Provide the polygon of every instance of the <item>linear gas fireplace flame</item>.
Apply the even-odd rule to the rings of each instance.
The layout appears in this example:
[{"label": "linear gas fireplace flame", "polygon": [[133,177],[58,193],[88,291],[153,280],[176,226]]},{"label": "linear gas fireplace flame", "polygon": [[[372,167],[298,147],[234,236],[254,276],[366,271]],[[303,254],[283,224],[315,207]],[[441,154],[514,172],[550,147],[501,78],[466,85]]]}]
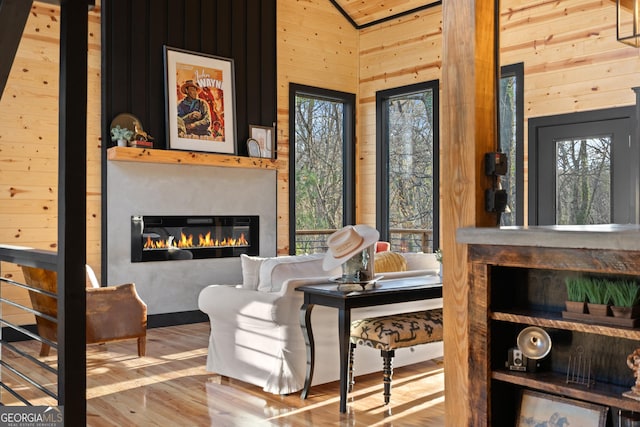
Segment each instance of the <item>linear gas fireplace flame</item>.
[{"label": "linear gas fireplace flame", "polygon": [[230,246],[237,247],[248,247],[249,243],[246,238],[244,233],[241,233],[239,237],[235,238],[229,237],[225,237],[221,240],[211,237],[211,231],[208,231],[205,236],[200,233],[194,243],[194,234],[185,235],[181,230],[179,241],[172,235],[165,239],[160,239],[147,235],[143,245],[143,250],[164,249],[172,248],[189,249],[221,247],[226,247]]},{"label": "linear gas fireplace flame", "polygon": [[259,216],[149,216],[133,215],[131,219],[131,262],[160,261],[211,258],[238,257],[242,254],[257,255],[259,251]]}]

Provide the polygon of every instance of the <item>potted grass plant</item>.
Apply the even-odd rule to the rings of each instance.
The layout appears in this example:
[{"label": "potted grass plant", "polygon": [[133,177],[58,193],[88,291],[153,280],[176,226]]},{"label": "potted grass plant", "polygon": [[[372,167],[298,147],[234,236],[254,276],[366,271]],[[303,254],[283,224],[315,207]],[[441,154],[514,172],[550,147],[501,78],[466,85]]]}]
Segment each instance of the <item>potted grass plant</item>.
[{"label": "potted grass plant", "polygon": [[640,313],[640,286],[633,281],[625,280],[619,280],[615,281],[610,281],[607,286],[609,297],[612,302],[612,306],[611,309],[614,317],[627,318],[637,318]]},{"label": "potted grass plant", "polygon": [[593,278],[588,281],[585,288],[587,299],[587,306],[589,314],[602,317],[609,316],[611,315],[610,304],[609,305],[610,297],[608,290],[607,281],[606,279]]},{"label": "potted grass plant", "polygon": [[586,309],[586,285],[589,279],[581,277],[569,277],[565,279],[565,283],[567,292],[567,299],[565,303],[566,310],[569,312],[580,313],[585,313]]}]

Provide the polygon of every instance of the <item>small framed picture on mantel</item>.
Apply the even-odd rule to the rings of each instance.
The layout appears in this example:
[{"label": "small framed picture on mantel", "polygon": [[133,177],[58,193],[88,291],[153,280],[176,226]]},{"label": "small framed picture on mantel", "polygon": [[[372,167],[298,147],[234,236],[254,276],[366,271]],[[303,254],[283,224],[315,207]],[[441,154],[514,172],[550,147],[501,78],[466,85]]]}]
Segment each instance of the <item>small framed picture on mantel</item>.
[{"label": "small framed picture on mantel", "polygon": [[249,131],[250,139],[256,140],[260,150],[259,157],[271,159],[275,159],[275,143],[276,145],[275,136],[275,128],[271,127],[255,125],[249,125]]},{"label": "small framed picture on mantel", "polygon": [[220,57],[164,46],[166,114],[168,146],[171,149],[231,154],[237,154],[236,132],[234,64],[233,59]]}]

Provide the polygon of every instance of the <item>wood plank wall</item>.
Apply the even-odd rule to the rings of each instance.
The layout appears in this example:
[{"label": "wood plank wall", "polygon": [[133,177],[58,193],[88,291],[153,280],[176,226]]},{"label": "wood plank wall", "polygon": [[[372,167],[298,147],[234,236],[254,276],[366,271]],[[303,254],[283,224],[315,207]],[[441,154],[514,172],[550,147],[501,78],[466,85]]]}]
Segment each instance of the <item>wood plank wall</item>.
[{"label": "wood plank wall", "polygon": [[[57,250],[58,132],[58,98],[60,7],[36,2],[33,6],[0,105],[0,242],[7,244],[50,250]],[[100,199],[101,185],[100,146],[100,16],[97,10],[89,14],[87,149],[88,166],[87,187],[87,261],[100,272]],[[34,317],[8,305],[3,305],[3,318],[18,324],[34,324]],[[29,299],[26,291],[2,283],[1,296],[29,306]],[[13,265],[4,263],[0,266],[3,277],[22,280],[22,273]]]},{"label": "wood plank wall", "polygon": [[[356,93],[358,84],[358,33],[332,5],[328,0],[311,0],[303,1],[277,0],[277,28],[278,116],[278,158],[282,163],[278,175],[278,253],[282,255],[289,254],[289,222],[288,218],[289,206],[288,168],[289,164],[289,83],[295,83],[352,93]],[[360,119],[356,115],[357,127]]]},{"label": "wood plank wall", "polygon": [[[527,122],[529,118],[631,105],[635,104],[635,95],[631,88],[640,86],[640,50],[616,41],[616,11],[615,2],[594,0],[565,0],[561,2],[544,1],[509,0],[502,2],[500,39],[501,49],[501,65],[524,62],[525,140],[525,195],[527,190],[528,130]],[[528,205],[525,197],[525,224],[527,220]]]},{"label": "wood plank wall", "polygon": [[[502,2],[500,43],[501,47],[500,64],[505,65],[524,62],[525,77],[525,216],[527,211],[526,197],[527,177],[527,122],[528,118],[629,105],[635,103],[635,95],[631,88],[640,85],[640,51],[616,41],[615,2],[565,0],[561,2],[546,1],[508,0]],[[442,8],[439,6],[422,12],[360,31],[359,104],[358,118],[359,122],[358,220],[375,225],[375,92],[417,82],[441,78],[441,44]],[[446,171],[447,165],[442,165],[441,170]]]},{"label": "wood plank wall", "polygon": [[431,9],[394,20],[387,23],[360,30],[360,62],[358,116],[358,191],[358,221],[375,226],[376,218],[376,91],[400,87],[416,83],[440,79],[442,60],[442,7],[438,6]]}]

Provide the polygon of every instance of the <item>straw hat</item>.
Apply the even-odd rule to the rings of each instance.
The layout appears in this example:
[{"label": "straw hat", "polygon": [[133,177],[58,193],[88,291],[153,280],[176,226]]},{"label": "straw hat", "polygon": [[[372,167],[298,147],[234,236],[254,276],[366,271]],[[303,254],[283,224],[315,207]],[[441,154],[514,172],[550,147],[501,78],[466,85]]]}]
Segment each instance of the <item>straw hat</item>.
[{"label": "straw hat", "polygon": [[328,250],[323,261],[323,270],[330,270],[344,263],[357,253],[374,244],[379,238],[379,233],[376,229],[369,226],[361,225],[348,225],[330,235],[327,241]]}]

